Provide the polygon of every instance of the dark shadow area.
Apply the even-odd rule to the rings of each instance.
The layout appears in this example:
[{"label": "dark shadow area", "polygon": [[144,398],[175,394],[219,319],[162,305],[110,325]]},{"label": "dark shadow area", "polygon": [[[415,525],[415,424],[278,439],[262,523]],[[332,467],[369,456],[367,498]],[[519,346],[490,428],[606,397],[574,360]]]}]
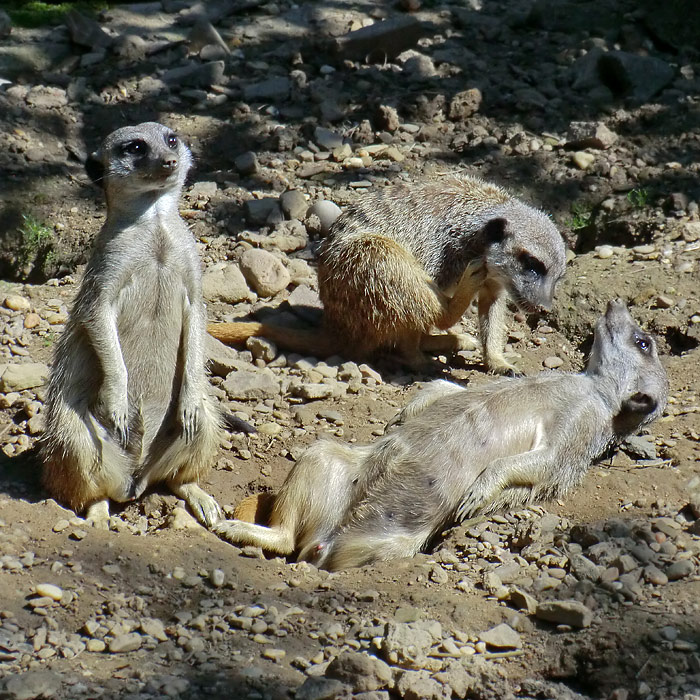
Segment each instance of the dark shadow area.
[{"label": "dark shadow area", "polygon": [[47,497],[41,485],[41,463],[38,453],[38,449],[35,447],[10,458],[0,453],[0,491],[15,499],[21,499],[31,503],[36,503]]},{"label": "dark shadow area", "polygon": [[[600,202],[598,192],[608,175],[597,166],[584,172],[572,167],[564,178],[551,179],[541,153],[518,151],[523,134],[565,134],[571,120],[612,119],[614,128],[633,142],[637,155],[648,164],[675,161],[682,167],[655,172],[646,165],[635,165],[612,185],[624,191],[640,186],[660,195],[682,190],[693,200],[700,192],[696,177],[685,168],[700,158],[700,141],[692,129],[700,122],[696,82],[673,71],[673,79],[643,100],[637,92],[636,72],[617,59],[620,50],[634,57],[648,52],[674,66],[696,56],[695,49],[673,47],[649,34],[647,16],[630,0],[612,7],[604,0],[562,3],[538,2],[505,12],[502,4],[487,1],[479,12],[459,5],[439,14],[437,21],[421,21],[423,35],[434,40],[428,52],[437,70],[426,75],[399,69],[396,63],[367,64],[333,49],[333,37],[342,35],[344,25],[331,17],[330,10],[347,10],[355,18],[364,8],[374,16],[400,17],[390,2],[348,6],[343,3],[311,2],[282,11],[277,22],[257,3],[208,3],[203,9],[222,35],[235,38],[237,50],[225,59],[224,73],[213,94],[226,94],[225,102],[201,101],[201,88],[153,78],[179,62],[186,51],[180,40],[150,42],[141,61],[108,53],[96,68],[79,67],[74,60],[41,75],[41,83],[79,90],[68,110],[76,117],[68,121],[52,110],[9,102],[4,126],[29,125],[36,134],[46,134],[65,144],[69,154],[80,160],[107,132],[132,121],[171,119],[187,137],[187,119],[205,111],[210,123],[197,136],[198,177],[265,190],[271,186],[267,177],[239,177],[232,165],[234,158],[249,149],[288,156],[293,148],[313,139],[315,125],[330,127],[362,144],[377,141],[366,125],[378,133],[382,128],[379,105],[395,106],[402,121],[416,119],[428,125],[416,135],[416,143],[439,146],[426,151],[426,162],[459,164],[484,177],[503,183],[554,213],[563,224],[573,201]],[[63,164],[20,162],[0,158],[0,175],[6,184],[6,194],[36,189],[44,178],[73,174]],[[366,177],[394,179],[398,170],[375,160],[371,167],[351,171],[323,171],[322,177],[341,190],[353,179]],[[469,88],[479,88],[484,98],[478,112],[462,121],[448,116],[454,96]],[[122,17],[118,26],[125,33],[160,36],[130,17],[125,21],[117,6],[104,17]],[[255,86],[276,77],[286,81],[279,93],[256,99]],[[184,11],[174,18],[174,28],[186,37],[196,17]],[[654,135],[663,135],[669,145],[657,151],[647,145]],[[479,130],[488,120],[495,143],[485,144]],[[596,65],[591,57],[603,46],[611,50]],[[69,44],[70,55],[79,58],[86,49]],[[389,140],[400,144],[404,132],[387,133]],[[244,227],[233,220],[228,232],[234,236]],[[200,67],[207,62],[192,55],[190,65]],[[10,221],[0,233],[4,240],[13,229]],[[25,73],[30,85],[38,82],[36,75]],[[590,67],[578,57],[586,49]]]}]

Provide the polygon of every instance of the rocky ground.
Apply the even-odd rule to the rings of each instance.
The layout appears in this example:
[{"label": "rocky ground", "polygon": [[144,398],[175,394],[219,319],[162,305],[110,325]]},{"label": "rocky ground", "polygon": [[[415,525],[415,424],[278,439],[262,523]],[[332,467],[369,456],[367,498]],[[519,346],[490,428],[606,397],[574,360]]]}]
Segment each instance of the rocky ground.
[{"label": "rocky ground", "polygon": [[[594,698],[659,700],[700,698],[700,364],[700,254],[699,15],[693,2],[570,1],[364,2],[165,1],[115,6],[92,20],[74,15],[58,26],[25,30],[0,14],[0,304],[0,698],[346,698]],[[61,332],[90,244],[104,217],[104,203],[81,170],[83,157],[113,128],[149,119],[168,123],[190,142],[198,163],[181,205],[200,246],[211,319],[275,316],[279,322],[317,306],[314,258],[328,215],[373,188],[465,170],[496,181],[549,211],[573,244],[570,266],[550,317],[512,320],[508,351],[523,371],[581,368],[595,319],[611,296],[625,297],[634,316],[658,337],[672,386],[664,418],[591,470],[583,486],[565,500],[451,529],[426,555],[333,574],[227,544],[199,527],[174,496],[156,492],[112,515],[110,531],[94,530],[42,493],[33,446],[42,429],[43,386],[54,342]],[[206,486],[229,513],[245,494],[277,488],[300,451],[320,437],[362,442],[374,439],[421,382],[437,376],[484,383],[477,351],[436,358],[433,373],[411,374],[387,360],[361,366],[342,358],[299,357],[254,339],[242,350],[209,343],[212,390],[222,405],[256,426],[256,434],[229,434]],[[474,333],[474,314],[468,313],[462,325]]]}]

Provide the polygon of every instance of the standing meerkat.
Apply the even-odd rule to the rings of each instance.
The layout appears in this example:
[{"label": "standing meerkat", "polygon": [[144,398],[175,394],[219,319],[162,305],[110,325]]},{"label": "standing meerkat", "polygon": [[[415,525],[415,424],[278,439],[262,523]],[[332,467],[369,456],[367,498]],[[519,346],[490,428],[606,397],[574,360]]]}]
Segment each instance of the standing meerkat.
[{"label": "standing meerkat", "polygon": [[[298,551],[298,558],[332,570],[416,554],[449,524],[501,509],[562,496],[581,482],[591,463],[630,434],[659,416],[667,403],[668,383],[653,339],[635,323],[623,302],[611,301],[604,316],[596,324],[594,344],[586,370],[580,374],[546,371],[532,377],[502,378],[475,388],[464,388],[441,379],[427,385],[399,415],[393,430],[370,446],[347,446],[321,440],[308,449],[294,466],[271,505],[269,527],[239,520],[220,521],[213,531],[232,542],[258,545],[272,552],[287,555]],[[240,512],[252,512],[256,496],[241,503]]]},{"label": "standing meerkat", "polygon": [[320,249],[318,272],[319,293],[324,309],[325,332],[322,337],[272,327],[268,324],[210,324],[208,331],[223,342],[235,342],[251,335],[264,335],[284,347],[313,353],[314,342],[322,354],[341,351],[364,357],[383,347],[398,350],[411,365],[423,361],[422,351],[451,352],[471,346],[462,334],[431,335],[431,329],[447,330],[459,321],[476,295],[484,362],[489,370],[502,375],[516,372],[504,356],[507,302],[508,298],[527,311],[550,310],[556,284],[564,273],[566,261],[564,239],[547,215],[511,196],[504,189],[472,177],[449,176],[438,181],[413,185],[395,185],[362,197],[336,219]]},{"label": "standing meerkat", "polygon": [[216,500],[197,485],[215,457],[220,438],[220,419],[208,395],[204,356],[205,310],[202,298],[200,262],[193,236],[177,212],[182,187],[192,163],[190,151],[171,129],[153,121],[114,130],[85,164],[89,176],[105,189],[108,216],[98,235],[64,332],[57,343],[46,403],[46,428],[41,447],[44,464],[43,482],[52,495],[79,513],[87,508],[87,519],[103,526],[109,516],[108,499],[123,502],[136,499],[152,484],[165,483],[177,496],[184,499],[200,521],[211,527],[222,515]]}]

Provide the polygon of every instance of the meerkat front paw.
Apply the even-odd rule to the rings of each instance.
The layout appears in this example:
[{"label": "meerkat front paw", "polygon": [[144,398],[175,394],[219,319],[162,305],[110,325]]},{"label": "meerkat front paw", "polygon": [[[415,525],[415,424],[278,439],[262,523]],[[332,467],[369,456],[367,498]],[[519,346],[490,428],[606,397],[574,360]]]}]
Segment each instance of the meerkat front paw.
[{"label": "meerkat front paw", "polygon": [[109,505],[107,500],[103,500],[92,504],[87,510],[85,517],[86,523],[97,529],[108,530],[109,528]]},{"label": "meerkat front paw", "polygon": [[122,390],[106,386],[102,386],[98,396],[98,412],[103,417],[117,442],[124,449],[126,449],[129,441],[128,398],[126,387]]}]

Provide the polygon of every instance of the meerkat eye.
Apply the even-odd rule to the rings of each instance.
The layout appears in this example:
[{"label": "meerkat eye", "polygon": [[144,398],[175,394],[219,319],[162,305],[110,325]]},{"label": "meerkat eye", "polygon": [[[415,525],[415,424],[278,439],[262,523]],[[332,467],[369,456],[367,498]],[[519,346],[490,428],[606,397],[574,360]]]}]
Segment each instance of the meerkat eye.
[{"label": "meerkat eye", "polygon": [[648,354],[651,350],[651,342],[649,338],[645,336],[638,334],[634,334],[634,340],[635,344],[643,353]]},{"label": "meerkat eye", "polygon": [[178,145],[178,139],[176,135],[174,134],[169,134],[166,138],[166,142],[169,148],[172,149],[176,149]]},{"label": "meerkat eye", "polygon": [[518,257],[519,260],[522,267],[526,272],[534,274],[540,277],[544,277],[547,273],[547,267],[539,259],[526,252],[521,252]]},{"label": "meerkat eye", "polygon": [[121,148],[123,154],[136,155],[141,156],[145,156],[148,152],[148,146],[145,141],[138,139],[124,144]]}]

